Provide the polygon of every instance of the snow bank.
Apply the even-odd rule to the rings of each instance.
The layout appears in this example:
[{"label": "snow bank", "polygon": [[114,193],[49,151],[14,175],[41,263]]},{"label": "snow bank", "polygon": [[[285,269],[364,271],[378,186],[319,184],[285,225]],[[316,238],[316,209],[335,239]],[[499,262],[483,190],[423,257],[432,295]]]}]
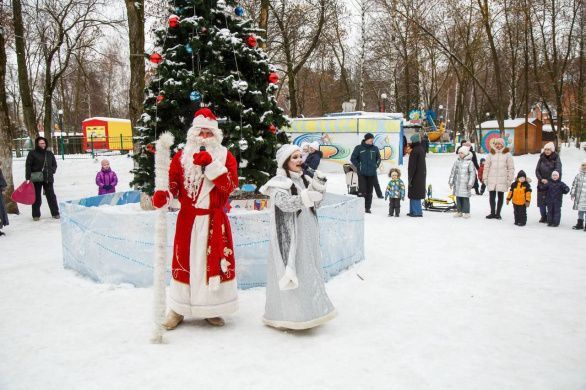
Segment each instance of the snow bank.
[{"label": "snow bank", "polygon": [[[135,191],[126,192],[86,198],[61,203],[61,224],[64,267],[73,270],[97,282],[119,284],[128,283],[138,287],[152,286],[154,251],[154,233],[155,212],[141,210],[139,206],[140,193]],[[364,259],[364,220],[362,199],[328,193],[318,213],[324,274],[329,278],[356,263]],[[237,263],[238,287],[244,289],[265,285],[266,273],[265,269],[269,245],[268,237],[269,211],[240,212],[229,215],[232,226]],[[172,249],[177,213],[171,211],[168,215],[168,259],[172,258]],[[345,226],[341,230],[335,226]],[[167,271],[167,281],[171,272]]]}]

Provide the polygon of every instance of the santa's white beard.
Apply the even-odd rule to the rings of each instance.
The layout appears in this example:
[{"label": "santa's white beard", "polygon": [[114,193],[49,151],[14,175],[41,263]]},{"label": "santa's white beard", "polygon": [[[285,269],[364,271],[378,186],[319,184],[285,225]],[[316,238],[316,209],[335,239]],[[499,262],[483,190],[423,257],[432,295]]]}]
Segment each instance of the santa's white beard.
[{"label": "santa's white beard", "polygon": [[220,149],[221,145],[215,137],[209,138],[203,138],[199,136],[200,129],[191,128],[188,133],[185,146],[182,153],[181,163],[183,168],[184,178],[184,185],[190,198],[195,199],[202,177],[202,171],[200,166],[193,164],[193,154],[200,152],[200,147],[204,146],[207,152],[211,154],[213,159],[217,158],[216,153]]}]

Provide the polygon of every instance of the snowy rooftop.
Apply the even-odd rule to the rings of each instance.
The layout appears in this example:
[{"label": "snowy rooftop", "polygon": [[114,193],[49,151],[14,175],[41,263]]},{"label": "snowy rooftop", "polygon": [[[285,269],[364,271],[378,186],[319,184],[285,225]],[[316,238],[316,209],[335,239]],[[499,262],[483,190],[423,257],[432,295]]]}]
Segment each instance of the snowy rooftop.
[{"label": "snowy rooftop", "polygon": [[[504,127],[507,128],[515,128],[525,123],[525,118],[517,118],[513,119],[509,119],[504,121]],[[492,121],[487,121],[483,122],[480,126],[477,126],[477,128],[498,128],[499,126],[498,121],[496,120],[490,120]],[[533,124],[533,122],[537,119],[535,118],[528,118],[528,123]]]},{"label": "snowy rooftop", "polygon": [[365,119],[403,119],[403,113],[394,113],[372,112],[356,111],[354,112],[347,112],[331,113],[327,114],[323,117],[299,118],[292,118],[292,120],[298,120],[302,119],[311,120],[323,119],[342,118],[354,118],[359,117]]},{"label": "snowy rooftop", "polygon": [[103,117],[93,117],[91,118],[85,119],[83,122],[94,120],[98,120],[110,122],[130,122],[130,120],[128,119],[115,118]]}]

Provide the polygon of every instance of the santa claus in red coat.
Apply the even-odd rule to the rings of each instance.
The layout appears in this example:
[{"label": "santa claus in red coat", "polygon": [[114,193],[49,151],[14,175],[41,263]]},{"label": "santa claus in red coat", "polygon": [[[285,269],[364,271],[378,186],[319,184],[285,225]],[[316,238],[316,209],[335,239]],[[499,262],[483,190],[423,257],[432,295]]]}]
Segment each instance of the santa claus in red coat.
[{"label": "santa claus in red coat", "polygon": [[229,220],[225,211],[229,195],[238,185],[237,163],[235,158],[221,143],[223,137],[215,116],[209,108],[202,108],[196,112],[193,124],[188,133],[185,147],[173,157],[169,170],[169,192],[157,189],[153,197],[153,205],[158,208],[165,206],[172,196],[177,197],[181,205],[177,220],[173,251],[172,274],[167,302],[170,309],[163,326],[169,330],[174,328],[187,316],[205,318],[211,325],[222,326],[225,321],[220,317],[234,312],[238,309],[234,251]]}]

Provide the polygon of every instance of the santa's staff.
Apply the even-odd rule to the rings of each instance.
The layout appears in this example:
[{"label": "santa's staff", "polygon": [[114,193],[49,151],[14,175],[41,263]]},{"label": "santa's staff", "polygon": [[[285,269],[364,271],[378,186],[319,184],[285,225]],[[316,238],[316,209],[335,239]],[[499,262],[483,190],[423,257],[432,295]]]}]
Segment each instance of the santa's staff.
[{"label": "santa's staff", "polygon": [[[156,212],[155,233],[155,256],[153,282],[154,292],[153,310],[154,324],[154,329],[151,343],[163,343],[163,328],[162,324],[165,318],[166,305],[165,288],[165,268],[167,252],[167,217],[168,203],[164,207],[158,208]],[[155,164],[155,190],[169,192],[169,177],[170,155],[170,148],[174,141],[173,135],[169,132],[164,132],[159,138],[156,143]]]}]

